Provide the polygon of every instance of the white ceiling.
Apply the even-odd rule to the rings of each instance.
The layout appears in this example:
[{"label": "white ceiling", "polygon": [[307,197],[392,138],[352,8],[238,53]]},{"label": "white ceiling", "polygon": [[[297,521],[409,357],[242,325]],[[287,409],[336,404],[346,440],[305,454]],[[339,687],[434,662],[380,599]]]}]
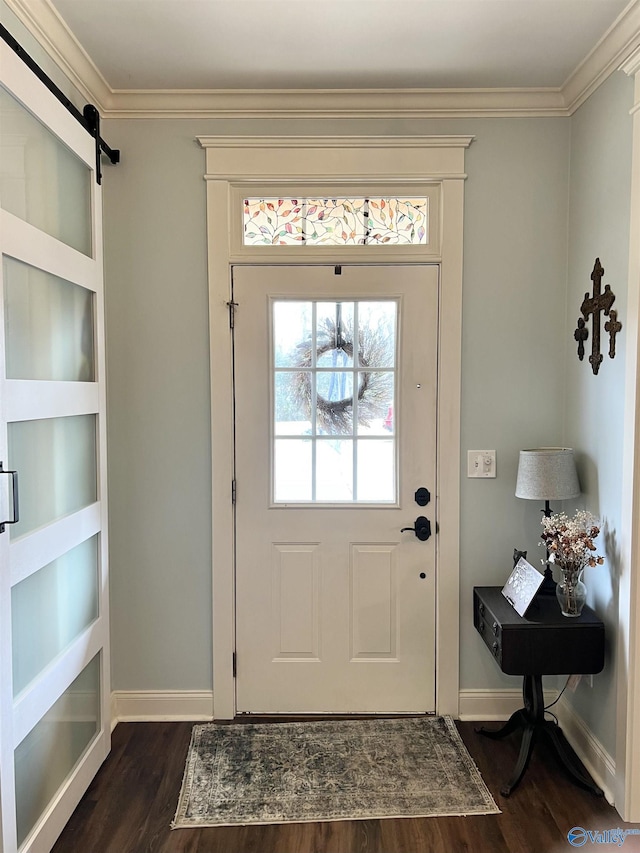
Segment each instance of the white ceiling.
[{"label": "white ceiling", "polygon": [[516,0],[279,0],[38,0],[52,4],[112,90],[331,89],[497,89],[562,87],[627,7],[636,6],[636,0]]}]

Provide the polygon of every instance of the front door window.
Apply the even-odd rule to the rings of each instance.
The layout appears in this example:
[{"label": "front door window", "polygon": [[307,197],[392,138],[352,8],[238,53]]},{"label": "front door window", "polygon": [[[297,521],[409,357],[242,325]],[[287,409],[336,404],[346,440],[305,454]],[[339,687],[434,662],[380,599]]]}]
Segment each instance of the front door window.
[{"label": "front door window", "polygon": [[296,301],[275,299],[272,304],[273,409],[273,499],[275,503],[307,502],[392,503],[396,501],[396,425],[394,421],[398,308],[396,300]]}]

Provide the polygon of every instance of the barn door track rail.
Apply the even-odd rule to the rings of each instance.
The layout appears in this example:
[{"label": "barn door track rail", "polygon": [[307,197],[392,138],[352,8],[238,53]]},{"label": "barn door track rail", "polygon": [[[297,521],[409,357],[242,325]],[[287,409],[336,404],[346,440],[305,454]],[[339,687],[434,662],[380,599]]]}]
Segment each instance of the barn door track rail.
[{"label": "barn door track rail", "polygon": [[100,116],[96,107],[92,104],[87,104],[81,112],[11,34],[4,25],[0,24],[0,36],[57,99],[75,118],[95,140],[96,150],[96,161],[95,170],[97,183],[101,184],[102,180],[101,159],[101,153],[105,154],[113,165],[120,163],[120,149],[111,149],[100,134]]}]

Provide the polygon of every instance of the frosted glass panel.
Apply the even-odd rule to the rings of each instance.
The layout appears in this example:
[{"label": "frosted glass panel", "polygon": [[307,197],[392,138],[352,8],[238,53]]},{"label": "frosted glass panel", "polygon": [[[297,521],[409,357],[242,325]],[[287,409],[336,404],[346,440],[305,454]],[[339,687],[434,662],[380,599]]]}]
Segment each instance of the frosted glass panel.
[{"label": "frosted glass panel", "polygon": [[16,815],[17,819],[18,845],[22,843],[100,729],[100,658],[98,654],[87,666],[15,750]]},{"label": "frosted glass panel", "polygon": [[93,536],[12,588],[13,690],[14,696],[27,686],[37,675],[87,627],[98,617],[98,561],[97,536]]},{"label": "frosted glass panel", "polygon": [[5,290],[6,378],[14,379],[94,381],[93,296],[89,290],[9,257],[5,257],[3,263]]},{"label": "frosted glass panel", "polygon": [[15,538],[95,502],[97,498],[96,449],[96,415],[83,415],[70,417],[8,423],[10,469],[19,471],[20,521],[11,527],[11,537]]},{"label": "frosted glass panel", "polygon": [[0,85],[0,159],[3,167],[0,171],[0,203],[4,209],[57,239],[87,255],[91,256],[91,169]]}]

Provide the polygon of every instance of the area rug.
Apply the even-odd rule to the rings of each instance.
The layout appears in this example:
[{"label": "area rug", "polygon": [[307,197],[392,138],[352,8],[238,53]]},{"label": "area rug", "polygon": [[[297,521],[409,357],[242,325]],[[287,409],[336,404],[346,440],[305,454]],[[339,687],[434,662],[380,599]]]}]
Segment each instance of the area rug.
[{"label": "area rug", "polygon": [[412,718],[257,724],[207,724],[194,726],[173,828],[383,818],[491,814],[500,812],[449,716]]}]

